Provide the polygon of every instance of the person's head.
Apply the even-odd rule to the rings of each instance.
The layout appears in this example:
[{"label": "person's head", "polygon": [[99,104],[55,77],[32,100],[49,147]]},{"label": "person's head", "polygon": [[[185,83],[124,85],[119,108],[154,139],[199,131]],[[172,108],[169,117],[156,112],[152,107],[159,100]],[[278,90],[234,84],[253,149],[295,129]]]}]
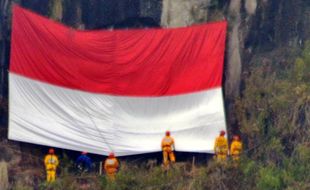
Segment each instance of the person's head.
[{"label": "person's head", "polygon": [[87,153],[88,152],[84,151],[80,153],[83,155],[87,155]]},{"label": "person's head", "polygon": [[238,141],[240,140],[240,137],[238,135],[234,135],[233,138],[233,140]]},{"label": "person's head", "polygon": [[170,136],[170,131],[166,131],[166,136]]},{"label": "person's head", "polygon": [[54,154],[55,152],[53,148],[50,148],[48,152],[50,154]]},{"label": "person's head", "polygon": [[115,156],[116,155],[112,152],[110,153],[109,154],[109,158],[114,158]]},{"label": "person's head", "polygon": [[220,132],[220,136],[225,136],[226,132],[223,130],[221,131]]}]

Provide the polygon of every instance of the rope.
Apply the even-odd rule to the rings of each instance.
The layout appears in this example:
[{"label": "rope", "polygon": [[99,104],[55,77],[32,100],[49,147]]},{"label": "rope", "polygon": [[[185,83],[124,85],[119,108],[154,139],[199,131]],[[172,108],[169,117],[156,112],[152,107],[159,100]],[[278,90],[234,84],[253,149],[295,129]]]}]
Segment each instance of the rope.
[{"label": "rope", "polygon": [[110,152],[114,152],[113,149],[104,137],[94,121],[93,120],[90,114],[87,110],[86,108],[82,108],[87,114],[90,120],[95,127],[99,134],[106,144],[107,145]]}]

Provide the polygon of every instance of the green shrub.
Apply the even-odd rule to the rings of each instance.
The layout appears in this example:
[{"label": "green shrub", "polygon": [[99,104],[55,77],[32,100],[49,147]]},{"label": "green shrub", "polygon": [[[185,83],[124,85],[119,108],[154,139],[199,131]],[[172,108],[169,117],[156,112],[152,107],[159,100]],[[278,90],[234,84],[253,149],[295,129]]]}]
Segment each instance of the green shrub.
[{"label": "green shrub", "polygon": [[280,171],[276,168],[272,166],[267,166],[259,169],[259,176],[257,182],[257,188],[260,190],[276,190],[283,189],[282,186],[283,188],[281,181],[281,171]]}]

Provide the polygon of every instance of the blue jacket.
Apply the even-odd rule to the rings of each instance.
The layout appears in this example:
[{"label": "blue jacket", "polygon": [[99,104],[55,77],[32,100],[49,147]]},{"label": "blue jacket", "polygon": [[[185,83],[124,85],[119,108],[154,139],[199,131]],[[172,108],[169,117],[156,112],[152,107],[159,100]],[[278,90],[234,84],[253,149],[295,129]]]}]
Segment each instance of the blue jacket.
[{"label": "blue jacket", "polygon": [[90,158],[91,157],[89,157],[86,155],[81,155],[77,158],[76,163],[76,165],[80,165],[85,169],[90,170],[92,166],[92,162]]}]

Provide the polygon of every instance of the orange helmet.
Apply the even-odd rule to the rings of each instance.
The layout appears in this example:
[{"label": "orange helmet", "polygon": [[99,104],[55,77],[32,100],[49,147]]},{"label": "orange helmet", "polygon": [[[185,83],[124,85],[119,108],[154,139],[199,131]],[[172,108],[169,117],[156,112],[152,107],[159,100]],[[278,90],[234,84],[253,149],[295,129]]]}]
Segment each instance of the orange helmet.
[{"label": "orange helmet", "polygon": [[234,135],[233,138],[234,140],[239,141],[240,139],[241,138],[237,135]]},{"label": "orange helmet", "polygon": [[54,152],[55,152],[53,148],[50,148],[48,152],[50,154],[54,154]]},{"label": "orange helmet", "polygon": [[110,153],[109,154],[109,158],[114,158],[115,156],[116,155],[112,152]]},{"label": "orange helmet", "polygon": [[223,130],[221,131],[220,132],[220,136],[223,136],[227,133]]},{"label": "orange helmet", "polygon": [[170,136],[170,131],[166,131],[166,136]]},{"label": "orange helmet", "polygon": [[80,153],[83,155],[86,155],[87,153],[88,152],[84,151]]}]

